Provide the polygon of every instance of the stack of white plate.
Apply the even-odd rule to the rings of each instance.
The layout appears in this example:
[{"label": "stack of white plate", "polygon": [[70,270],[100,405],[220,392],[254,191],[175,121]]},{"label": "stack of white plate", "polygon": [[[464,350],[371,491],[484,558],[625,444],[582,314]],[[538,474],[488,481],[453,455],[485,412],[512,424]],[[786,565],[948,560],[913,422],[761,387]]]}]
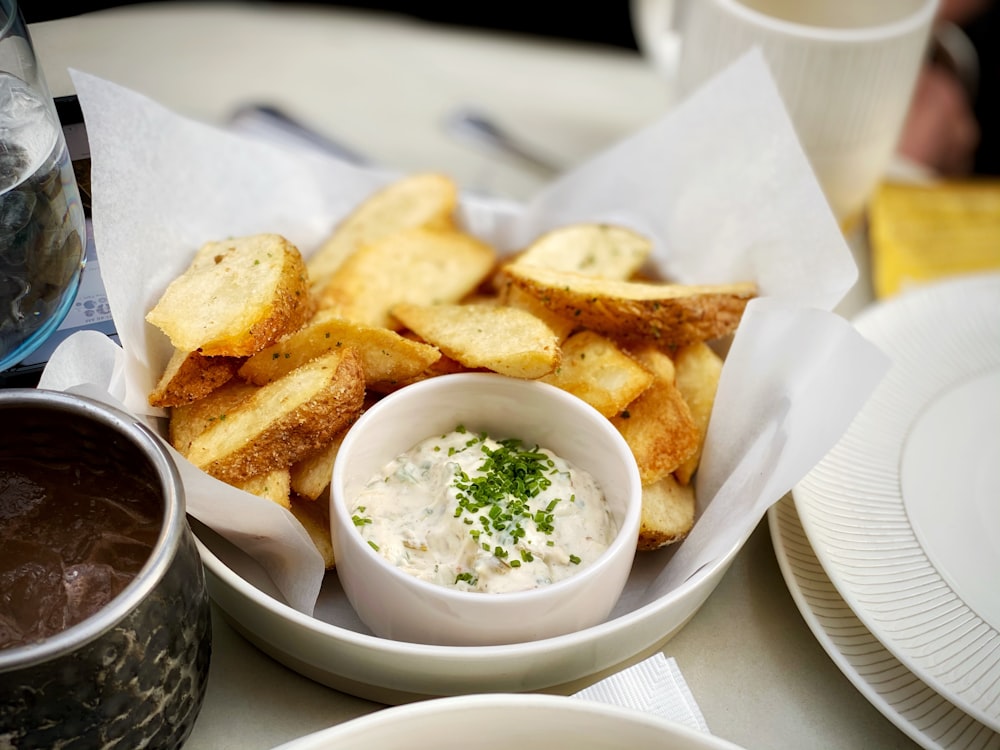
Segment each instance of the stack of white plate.
[{"label": "stack of white plate", "polygon": [[800,611],[820,643],[842,671],[879,710],[922,747],[970,750],[1000,747],[1000,274],[988,273],[935,282],[874,305],[855,319],[857,330],[891,356],[891,369],[835,448],[769,514],[770,530],[781,570]]}]

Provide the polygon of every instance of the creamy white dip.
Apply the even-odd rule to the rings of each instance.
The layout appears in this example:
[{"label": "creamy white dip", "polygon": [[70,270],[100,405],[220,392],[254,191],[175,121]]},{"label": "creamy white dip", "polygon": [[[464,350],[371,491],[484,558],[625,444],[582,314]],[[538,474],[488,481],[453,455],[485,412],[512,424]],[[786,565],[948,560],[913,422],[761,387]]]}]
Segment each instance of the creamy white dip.
[{"label": "creamy white dip", "polygon": [[613,541],[618,527],[603,494],[592,476],[546,449],[525,445],[516,440],[499,441],[458,428],[455,432],[425,440],[394,459],[369,480],[350,508],[357,529],[368,543],[394,565],[420,579],[461,590],[497,593],[530,590],[564,579],[596,560]]}]

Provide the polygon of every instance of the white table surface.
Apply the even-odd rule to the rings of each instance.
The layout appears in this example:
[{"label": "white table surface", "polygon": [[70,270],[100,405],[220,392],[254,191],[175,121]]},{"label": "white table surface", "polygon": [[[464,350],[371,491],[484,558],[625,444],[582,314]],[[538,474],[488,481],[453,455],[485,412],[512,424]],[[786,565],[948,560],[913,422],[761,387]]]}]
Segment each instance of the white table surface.
[{"label": "white table surface", "polygon": [[[668,86],[632,51],[435,26],[403,19],[319,6],[205,2],[135,5],[36,24],[30,28],[53,95],[72,94],[68,67],[92,73],[139,91],[183,114],[222,124],[238,106],[252,101],[270,102],[385,165],[402,170],[434,169],[451,172],[464,186],[518,199],[528,196],[548,178],[447,138],[440,122],[456,105],[473,104],[487,109],[512,130],[566,164],[582,160],[664,114],[669,104]],[[803,621],[779,572],[766,523],[761,524],[699,613],[662,649],[677,661],[713,733],[750,750],[793,748],[917,748],[916,744],[866,701],[824,652]],[[235,632],[214,607],[214,647],[206,700],[186,748],[266,748],[382,708],[313,682],[268,657]],[[854,306],[866,295],[862,287],[846,304]]]}]

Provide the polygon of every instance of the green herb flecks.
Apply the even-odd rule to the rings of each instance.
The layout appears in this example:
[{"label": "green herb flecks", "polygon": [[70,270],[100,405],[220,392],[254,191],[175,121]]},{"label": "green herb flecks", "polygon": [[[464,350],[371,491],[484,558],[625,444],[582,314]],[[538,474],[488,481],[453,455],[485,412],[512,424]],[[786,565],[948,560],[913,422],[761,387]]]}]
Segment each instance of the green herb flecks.
[{"label": "green herb flecks", "polygon": [[[470,536],[486,550],[503,562],[511,557],[511,551],[501,544],[490,545],[483,541],[483,534],[508,537],[516,546],[526,535],[525,522],[532,521],[540,532],[550,535],[553,531],[554,509],[559,500],[552,500],[545,509],[532,510],[531,501],[552,485],[550,476],[558,471],[552,458],[537,447],[528,448],[518,439],[501,440],[496,448],[489,447],[485,433],[469,438],[462,450],[467,450],[479,446],[483,458],[473,477],[458,467],[451,485],[456,489],[457,505],[454,516],[475,527],[469,530]],[[528,550],[517,547],[512,567],[520,567],[521,561],[529,562],[534,558]]]}]

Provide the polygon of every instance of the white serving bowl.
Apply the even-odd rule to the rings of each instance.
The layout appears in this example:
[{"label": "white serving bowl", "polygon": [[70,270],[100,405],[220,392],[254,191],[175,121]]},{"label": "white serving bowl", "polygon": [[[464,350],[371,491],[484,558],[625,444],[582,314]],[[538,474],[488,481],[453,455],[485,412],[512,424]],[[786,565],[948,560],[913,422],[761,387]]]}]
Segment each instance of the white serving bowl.
[{"label": "white serving bowl", "polygon": [[[548,384],[487,373],[465,373],[435,377],[400,389],[375,404],[350,428],[339,449],[331,483],[331,528],[339,578],[347,598],[361,619],[377,636],[407,642],[457,646],[497,645],[533,641],[579,631],[604,621],[613,609],[627,581],[635,554],[641,511],[641,484],[636,463],[626,442],[609,421],[581,399]],[[594,562],[561,581],[530,591],[490,594],[457,590],[418,579],[394,566],[368,544],[355,527],[350,512],[351,501],[370,478],[394,458],[426,438],[453,431],[458,425],[499,438],[514,437],[548,449],[592,475],[602,490],[619,529],[611,545]]]},{"label": "white serving bowl", "polygon": [[577,750],[617,750],[621,748],[676,750],[740,750],[738,746],[712,735],[654,715],[615,705],[569,697],[534,694],[480,694],[437,699],[385,709],[306,736],[282,745],[274,750],[357,750],[375,747],[385,750],[446,750],[473,747],[477,750],[507,750],[513,746],[523,750],[547,750],[569,746]]}]

